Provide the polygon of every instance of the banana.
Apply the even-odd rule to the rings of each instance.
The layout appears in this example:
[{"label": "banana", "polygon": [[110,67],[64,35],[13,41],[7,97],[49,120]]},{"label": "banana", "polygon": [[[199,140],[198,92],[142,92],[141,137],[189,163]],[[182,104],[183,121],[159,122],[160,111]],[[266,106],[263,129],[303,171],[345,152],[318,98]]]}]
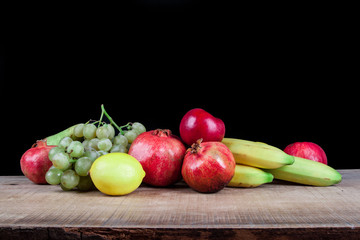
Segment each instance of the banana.
[{"label": "banana", "polygon": [[256,142],[245,140],[230,138],[224,138],[222,141],[230,150],[232,152],[235,159],[236,163],[265,169],[275,169],[283,166],[292,164],[294,161],[294,157],[285,153],[280,149],[270,145],[260,142]]},{"label": "banana", "polygon": [[273,175],[262,170],[257,168],[248,166],[242,165],[237,164],[235,168],[235,173],[233,177],[227,186],[232,187],[256,187],[263,184],[272,182],[273,178]]},{"label": "banana", "polygon": [[253,141],[240,139],[230,138],[225,138],[224,137],[223,142],[240,142],[240,143],[252,145],[257,146],[264,146],[281,151],[282,151],[282,150],[276,147],[270,145],[266,143],[257,141]]},{"label": "banana", "polygon": [[295,161],[292,165],[284,166],[280,168],[276,169],[264,169],[264,171],[273,174],[274,178],[302,184],[306,185],[319,186],[328,186],[336,184],[341,182],[342,178],[341,174],[337,171],[329,166],[325,164],[302,158],[295,157]]}]

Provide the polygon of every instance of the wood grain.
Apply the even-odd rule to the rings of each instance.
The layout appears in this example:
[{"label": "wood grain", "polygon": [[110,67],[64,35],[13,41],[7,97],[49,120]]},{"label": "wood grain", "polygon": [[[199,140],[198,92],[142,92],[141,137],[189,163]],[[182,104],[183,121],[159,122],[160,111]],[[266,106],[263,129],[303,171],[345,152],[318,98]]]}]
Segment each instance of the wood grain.
[{"label": "wood grain", "polygon": [[256,239],[268,236],[281,239],[311,238],[316,234],[319,238],[323,237],[327,239],[346,235],[346,239],[358,239],[360,232],[360,169],[353,170],[340,170],[344,180],[338,185],[327,187],[318,187],[306,186],[279,181],[256,188],[227,188],[215,194],[200,194],[181,183],[169,188],[156,188],[143,185],[128,196],[107,196],[98,191],[86,192],[71,191],[67,192],[62,191],[59,186],[39,185],[34,184],[22,176],[0,176],[0,239],[20,238],[24,237],[38,239],[111,239],[115,238],[134,239],[191,239],[195,238],[212,239]]}]

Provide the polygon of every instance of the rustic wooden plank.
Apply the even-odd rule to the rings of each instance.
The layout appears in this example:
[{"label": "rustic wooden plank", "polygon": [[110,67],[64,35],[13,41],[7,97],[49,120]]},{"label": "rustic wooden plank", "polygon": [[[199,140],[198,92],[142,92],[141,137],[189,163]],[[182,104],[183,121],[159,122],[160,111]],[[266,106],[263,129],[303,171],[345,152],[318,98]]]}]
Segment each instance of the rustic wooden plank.
[{"label": "rustic wooden plank", "polygon": [[[254,236],[253,239],[262,234],[279,234],[284,237],[287,231],[290,238],[301,232],[304,237],[308,233],[321,232],[326,235],[346,234],[350,237],[360,233],[360,169],[354,170],[339,170],[343,175],[343,180],[340,184],[329,187],[314,187],[288,183],[279,181],[253,189],[227,188],[215,194],[200,194],[187,187],[183,182],[171,188],[157,188],[142,186],[132,193],[126,196],[107,196],[97,191],[87,192],[79,192],[75,191],[67,192],[62,191],[59,186],[39,185],[34,184],[22,176],[0,176],[0,236],[5,236],[11,230],[19,236],[25,232],[30,236],[31,231],[42,235],[47,239],[55,238],[53,232],[65,232],[69,235],[69,239],[82,239],[93,236],[95,239],[104,235],[118,234],[122,236],[138,236],[143,233],[158,239],[167,239],[166,236],[172,236],[179,232],[191,237],[202,235],[209,239],[213,236]],[[36,239],[42,239],[39,234]]]},{"label": "rustic wooden plank", "polygon": [[359,240],[359,231],[340,228],[287,228],[249,229],[242,228],[240,229],[223,229],[205,228],[201,229],[155,228],[77,228],[79,227],[67,228],[56,227],[48,228],[38,228],[0,228],[0,238],[5,240],[14,239],[39,240],[46,239],[72,240],[119,239],[132,239],[136,240],[143,239],[169,240],[178,239],[184,240],[191,239],[209,239],[213,240],[226,239],[242,239],[246,240],[261,239],[278,239],[284,240],[288,239],[292,240],[303,239],[307,239],[312,240],[316,239],[325,240],[334,239]]}]

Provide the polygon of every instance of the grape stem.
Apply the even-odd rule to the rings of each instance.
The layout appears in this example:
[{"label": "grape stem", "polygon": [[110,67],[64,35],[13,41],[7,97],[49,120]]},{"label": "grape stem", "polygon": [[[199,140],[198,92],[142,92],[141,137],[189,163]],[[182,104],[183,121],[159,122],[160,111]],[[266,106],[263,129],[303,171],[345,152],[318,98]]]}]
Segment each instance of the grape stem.
[{"label": "grape stem", "polygon": [[102,110],[100,118],[98,125],[98,127],[100,127],[102,120],[105,110],[103,106],[103,105],[102,103],[101,108]]},{"label": "grape stem", "polygon": [[99,119],[100,123],[101,123],[103,115],[105,115],[107,117],[111,124],[115,126],[119,131],[121,135],[124,135],[124,131],[121,129],[127,127],[129,129],[130,124],[131,124],[130,122],[125,125],[119,127],[110,116],[106,111],[103,104],[101,106],[102,113],[101,114],[100,121]]}]

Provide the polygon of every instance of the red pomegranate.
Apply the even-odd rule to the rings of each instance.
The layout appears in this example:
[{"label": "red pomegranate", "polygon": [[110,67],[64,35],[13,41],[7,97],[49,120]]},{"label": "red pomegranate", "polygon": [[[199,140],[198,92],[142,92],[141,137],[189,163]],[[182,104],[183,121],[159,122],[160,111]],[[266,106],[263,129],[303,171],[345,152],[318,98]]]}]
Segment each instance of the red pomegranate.
[{"label": "red pomegranate", "polygon": [[173,135],[170,130],[157,129],[152,131],[144,132],[137,137],[131,145],[128,154],[136,158],[141,164],[146,174],[142,182],[155,186],[167,186],[178,182],[181,178],[181,168],[186,149],[184,145],[177,136]]},{"label": "red pomegranate", "polygon": [[221,142],[202,142],[201,138],[189,148],[185,156],[182,168],[182,175],[185,181],[190,187],[199,192],[206,193],[210,193],[217,192],[224,188],[231,180],[235,172],[236,163],[230,150]]},{"label": "red pomegranate", "polygon": [[48,170],[52,165],[52,162],[48,159],[49,150],[56,146],[48,146],[45,141],[37,141],[32,148],[28,149],[22,156],[20,162],[21,169],[23,173],[28,179],[37,184],[47,184],[45,179],[45,175]]},{"label": "red pomegranate", "polygon": [[198,139],[202,138],[203,142],[212,141],[217,141],[221,142],[225,135],[225,126],[224,122],[220,119],[216,118],[209,113],[204,110],[199,108],[195,108],[187,112],[182,119],[180,125],[180,135],[183,141],[190,146],[191,144],[195,143]]}]

